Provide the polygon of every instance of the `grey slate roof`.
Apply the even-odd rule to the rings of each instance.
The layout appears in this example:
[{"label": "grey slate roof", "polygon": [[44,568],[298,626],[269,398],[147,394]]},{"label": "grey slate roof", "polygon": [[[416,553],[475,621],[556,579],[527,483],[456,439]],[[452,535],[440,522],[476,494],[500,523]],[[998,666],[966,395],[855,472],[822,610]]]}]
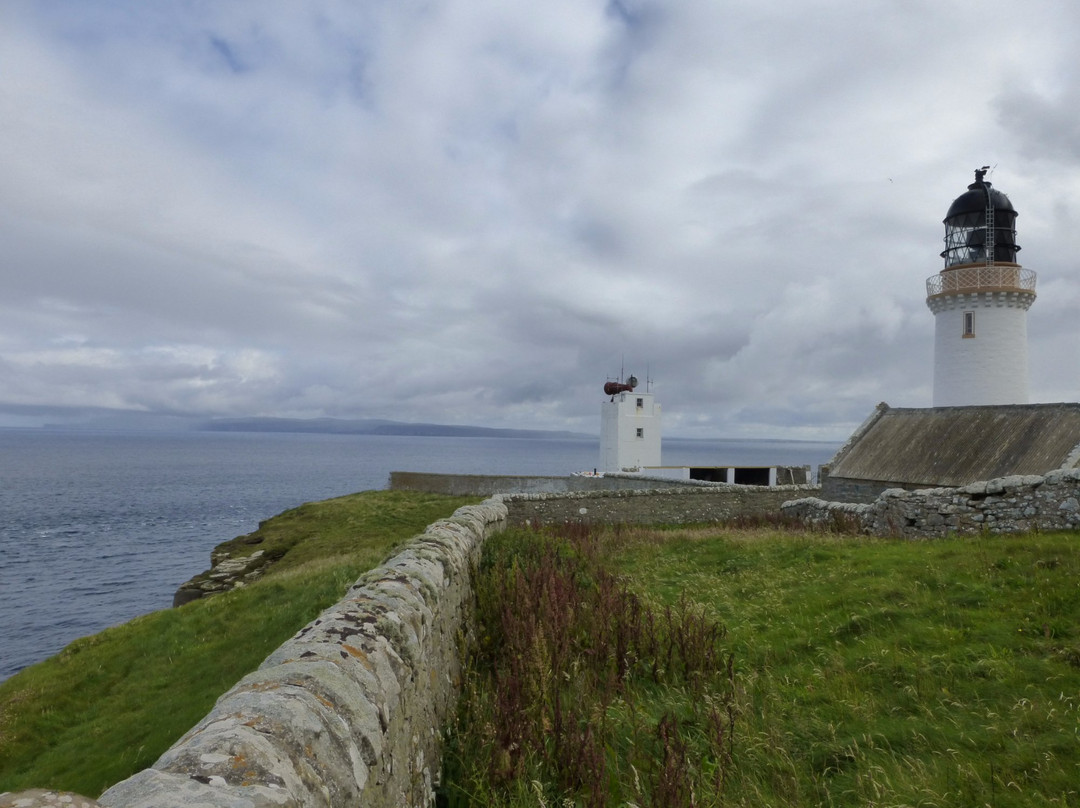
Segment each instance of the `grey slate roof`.
[{"label": "grey slate roof", "polygon": [[830,477],[925,486],[956,486],[1017,474],[1043,474],[1054,469],[1080,467],[1080,403],[953,407],[918,409],[891,408],[883,402],[832,459]]}]

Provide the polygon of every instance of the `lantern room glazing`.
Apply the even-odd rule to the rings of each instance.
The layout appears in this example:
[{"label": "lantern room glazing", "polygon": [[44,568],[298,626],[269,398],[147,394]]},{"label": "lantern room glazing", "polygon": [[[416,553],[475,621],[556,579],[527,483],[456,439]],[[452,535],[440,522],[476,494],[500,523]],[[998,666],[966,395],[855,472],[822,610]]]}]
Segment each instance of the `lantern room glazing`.
[{"label": "lantern room glazing", "polygon": [[975,170],[975,182],[968,186],[968,190],[952,203],[945,218],[945,249],[941,254],[947,268],[971,264],[1015,263],[1020,249],[1016,242],[1015,222],[1018,214],[1007,196],[993,187],[984,177],[988,168]]}]

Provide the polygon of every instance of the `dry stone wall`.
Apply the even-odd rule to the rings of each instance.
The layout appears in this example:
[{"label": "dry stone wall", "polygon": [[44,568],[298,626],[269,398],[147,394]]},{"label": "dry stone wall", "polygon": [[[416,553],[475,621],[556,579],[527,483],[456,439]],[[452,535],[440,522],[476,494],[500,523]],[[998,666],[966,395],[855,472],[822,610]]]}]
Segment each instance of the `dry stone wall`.
[{"label": "dry stone wall", "polygon": [[467,475],[393,471],[390,475],[389,490],[414,491],[462,496],[491,496],[497,494],[528,493],[563,494],[567,493],[606,490],[677,488],[687,485],[688,481],[651,477],[635,474],[623,474],[609,473],[600,477],[585,476]]},{"label": "dry stone wall", "polygon": [[782,512],[811,526],[845,525],[873,535],[924,538],[956,534],[1025,532],[1031,530],[1080,530],[1080,469],[1053,471],[1043,476],[1035,475],[1011,476],[954,488],[940,488],[909,491],[895,488],[885,491],[869,504],[840,503],[814,498],[805,498],[783,503]]},{"label": "dry stone wall", "polygon": [[450,519],[436,522],[382,566],[362,576],[342,599],[273,653],[264,663],[220,698],[213,710],[151,767],[110,788],[97,801],[108,808],[148,808],[160,806],[296,807],[355,805],[376,808],[432,805],[440,764],[441,730],[455,701],[460,670],[459,644],[473,599],[471,576],[485,538],[505,525],[506,505],[493,500],[460,509]]},{"label": "dry stone wall", "polygon": [[740,516],[776,515],[785,501],[820,490],[818,486],[798,485],[768,487],[713,483],[701,486],[683,486],[673,489],[642,491],[631,490],[557,494],[506,494],[496,497],[508,507],[508,520],[514,524],[555,524],[567,522],[601,523],[684,524],[725,520]]}]

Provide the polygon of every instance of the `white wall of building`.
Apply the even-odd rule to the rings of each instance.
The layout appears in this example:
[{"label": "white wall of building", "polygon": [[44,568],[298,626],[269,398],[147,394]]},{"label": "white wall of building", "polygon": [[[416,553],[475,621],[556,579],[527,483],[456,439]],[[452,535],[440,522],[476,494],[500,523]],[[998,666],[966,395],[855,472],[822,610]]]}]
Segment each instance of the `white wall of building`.
[{"label": "white wall of building", "polygon": [[600,470],[606,472],[613,472],[644,467],[661,465],[661,406],[655,402],[652,394],[631,391],[616,394],[613,399],[602,403],[601,414]]},{"label": "white wall of building", "polygon": [[[1004,292],[984,293],[949,295],[933,299],[931,307],[935,317],[935,342],[933,406],[1003,405],[1028,403],[1027,310],[1034,296]],[[973,336],[965,336],[965,313],[973,314]]]}]

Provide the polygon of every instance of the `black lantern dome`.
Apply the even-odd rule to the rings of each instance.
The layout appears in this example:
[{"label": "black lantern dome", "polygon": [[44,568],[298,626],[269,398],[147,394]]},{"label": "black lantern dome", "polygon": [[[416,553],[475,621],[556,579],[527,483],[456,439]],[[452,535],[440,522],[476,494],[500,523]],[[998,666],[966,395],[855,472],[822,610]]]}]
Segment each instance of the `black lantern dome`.
[{"label": "black lantern dome", "polygon": [[[941,254],[945,261],[945,268],[968,264],[1016,263],[1016,254],[1020,248],[1016,243],[1015,222],[1018,214],[1007,196],[993,187],[985,178],[988,166],[975,171],[975,182],[968,186],[968,190],[953,201],[944,220],[945,228],[945,249]],[[992,233],[992,239],[987,239],[987,232]]]}]

